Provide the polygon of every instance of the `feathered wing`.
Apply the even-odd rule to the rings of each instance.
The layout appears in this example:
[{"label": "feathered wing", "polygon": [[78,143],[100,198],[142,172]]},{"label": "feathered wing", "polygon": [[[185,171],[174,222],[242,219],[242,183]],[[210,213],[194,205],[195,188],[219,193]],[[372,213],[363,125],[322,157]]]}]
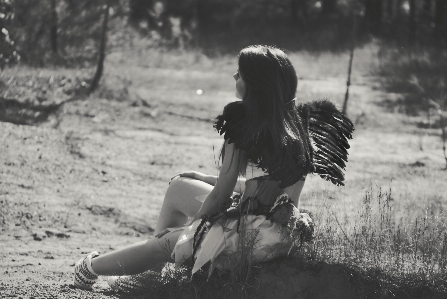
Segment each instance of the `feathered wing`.
[{"label": "feathered wing", "polygon": [[[273,148],[270,135],[265,132],[259,135],[256,141],[246,138],[244,134],[244,120],[246,116],[246,111],[242,102],[233,102],[226,106],[222,115],[218,116],[214,125],[218,132],[230,143],[235,143],[236,147],[245,151],[250,160],[269,174],[272,178],[280,183],[279,187],[284,188],[293,184],[308,173],[309,169],[306,165],[303,151],[300,140],[287,138],[283,141],[283,145],[278,148]],[[336,185],[344,185],[344,172],[347,159],[349,146],[348,139],[352,139],[352,134],[354,130],[354,126],[350,120],[337,109],[333,103],[328,100],[320,100],[312,102],[304,103],[296,106],[299,119],[307,128],[314,149],[311,154],[313,165],[310,171],[331,182]]]},{"label": "feathered wing", "polygon": [[307,173],[307,168],[304,162],[302,150],[300,146],[302,142],[297,139],[285,138],[282,145],[278,148],[274,148],[272,137],[269,132],[262,130],[255,140],[246,137],[244,130],[246,113],[245,106],[240,102],[234,102],[227,105],[224,109],[223,114],[218,116],[214,125],[217,131],[230,143],[234,143],[237,148],[243,150],[246,154],[250,161],[269,174],[272,179],[279,182],[279,187],[284,188],[289,186],[304,177]]},{"label": "feathered wing", "polygon": [[350,147],[348,139],[352,139],[352,134],[354,130],[354,126],[352,122],[336,108],[334,104],[328,100],[319,100],[311,102],[298,105],[298,110],[302,117],[308,118],[308,128],[310,137],[314,146],[313,160],[315,169],[314,172],[324,179],[330,181],[334,184],[339,186],[343,186],[345,165],[347,161],[348,152],[347,151]]}]

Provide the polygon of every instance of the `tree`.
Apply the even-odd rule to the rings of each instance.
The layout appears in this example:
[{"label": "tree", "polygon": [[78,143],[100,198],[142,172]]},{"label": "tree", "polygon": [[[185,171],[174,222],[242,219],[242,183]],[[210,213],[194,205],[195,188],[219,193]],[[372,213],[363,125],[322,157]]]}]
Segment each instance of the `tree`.
[{"label": "tree", "polygon": [[388,0],[387,3],[387,16],[388,20],[392,20],[393,16],[394,9],[393,4],[394,6],[394,1],[392,0]]},{"label": "tree", "polygon": [[367,31],[376,34],[380,34],[381,32],[382,18],[382,0],[366,0],[365,3],[365,18],[367,26]]},{"label": "tree", "polygon": [[20,60],[20,57],[17,52],[15,43],[12,39],[8,30],[8,26],[14,17],[14,9],[10,1],[6,0],[0,0],[0,68],[2,71],[4,67],[8,65],[13,64]]},{"label": "tree", "polygon": [[431,14],[432,4],[432,0],[424,0],[423,7],[423,8],[426,13],[430,15]]},{"label": "tree", "polygon": [[51,0],[52,19],[51,20],[50,37],[52,50],[54,54],[58,54],[58,16],[56,8],[57,4],[56,0]]},{"label": "tree", "polygon": [[332,14],[335,12],[336,8],[336,4],[337,0],[322,0],[321,5],[322,3],[322,13],[326,15],[328,14]]},{"label": "tree", "polygon": [[292,22],[296,24],[297,23],[298,23],[300,19],[304,21],[305,25],[308,21],[308,20],[309,0],[290,0],[290,7]]},{"label": "tree", "polygon": [[351,37],[350,56],[348,70],[347,86],[343,105],[342,112],[345,115],[347,115],[347,108],[349,96],[349,90],[351,83],[351,77],[353,61],[355,48],[356,45],[355,40],[357,23],[357,19],[355,9],[352,15],[352,28]]},{"label": "tree", "polygon": [[402,0],[396,0],[396,8],[395,12],[398,19],[400,19],[402,12]]},{"label": "tree", "polygon": [[109,17],[110,1],[111,0],[107,0],[105,5],[104,6],[103,24],[102,25],[101,37],[98,56],[98,60],[96,72],[92,81],[89,92],[93,92],[98,86],[103,73],[104,63],[105,57],[105,53],[107,38],[107,29]]},{"label": "tree", "polygon": [[446,33],[447,33],[445,21],[446,16],[447,12],[447,2],[444,0],[436,0],[435,21],[435,36],[440,39],[442,38],[447,39]]},{"label": "tree", "polygon": [[409,0],[409,44],[410,46],[414,45],[416,37],[416,7],[415,0]]}]

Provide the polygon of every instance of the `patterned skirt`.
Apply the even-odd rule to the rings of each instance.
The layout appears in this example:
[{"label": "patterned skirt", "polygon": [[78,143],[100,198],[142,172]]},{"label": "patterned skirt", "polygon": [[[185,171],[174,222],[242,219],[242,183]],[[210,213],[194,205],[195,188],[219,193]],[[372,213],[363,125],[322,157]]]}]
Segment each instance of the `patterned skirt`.
[{"label": "patterned skirt", "polygon": [[[309,213],[302,213],[288,200],[283,200],[279,198],[276,205],[270,209],[270,213],[260,214],[243,213],[242,217],[240,213],[223,212],[211,219],[204,219],[195,221],[189,226],[185,227],[180,235],[172,253],[172,257],[175,261],[176,265],[180,265],[191,259],[193,263],[192,275],[210,261],[210,275],[215,268],[227,270],[241,263],[256,263],[269,261],[275,258],[288,255],[293,246],[312,239],[314,229],[314,225]],[[235,218],[235,214],[240,215]]]}]

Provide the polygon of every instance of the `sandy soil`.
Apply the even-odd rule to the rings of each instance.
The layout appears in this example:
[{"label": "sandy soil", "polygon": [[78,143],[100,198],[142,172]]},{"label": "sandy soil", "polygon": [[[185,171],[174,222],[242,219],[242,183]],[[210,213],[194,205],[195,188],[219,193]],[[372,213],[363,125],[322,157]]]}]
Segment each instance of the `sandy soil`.
[{"label": "sandy soil", "polygon": [[[221,140],[214,134],[210,120],[212,114],[190,111],[186,115],[179,106],[169,110],[169,103],[158,104],[156,109],[125,102],[121,103],[97,99],[97,101],[74,102],[65,106],[62,120],[51,119],[40,127],[21,126],[0,122],[0,245],[0,289],[1,297],[54,297],[77,298],[81,296],[94,298],[113,296],[105,290],[105,281],[99,283],[95,294],[71,288],[73,266],[75,261],[85,254],[94,250],[104,252],[152,237],[157,215],[170,177],[183,170],[194,169],[215,173],[213,158],[213,144],[217,155]],[[52,127],[59,122],[58,128]]]}]

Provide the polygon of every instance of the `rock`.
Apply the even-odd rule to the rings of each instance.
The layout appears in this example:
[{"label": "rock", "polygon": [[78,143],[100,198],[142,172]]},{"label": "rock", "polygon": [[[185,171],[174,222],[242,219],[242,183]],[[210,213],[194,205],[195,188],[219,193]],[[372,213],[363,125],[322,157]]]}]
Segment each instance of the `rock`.
[{"label": "rock", "polygon": [[47,237],[46,233],[45,233],[42,231],[37,231],[32,234],[34,240],[37,241],[41,241],[45,238]]},{"label": "rock", "polygon": [[46,228],[45,233],[48,237],[52,237],[54,236],[58,238],[68,238],[71,236],[65,233],[55,229],[47,229]]},{"label": "rock", "polygon": [[419,161],[415,161],[417,162],[410,164],[410,166],[415,167],[424,167],[425,165],[425,163]]}]

